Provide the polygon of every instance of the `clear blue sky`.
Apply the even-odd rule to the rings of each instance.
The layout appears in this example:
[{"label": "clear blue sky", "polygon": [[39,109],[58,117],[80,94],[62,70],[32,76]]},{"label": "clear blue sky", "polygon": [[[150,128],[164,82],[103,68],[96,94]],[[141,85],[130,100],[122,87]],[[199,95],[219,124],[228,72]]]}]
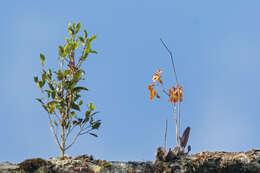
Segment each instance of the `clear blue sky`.
[{"label": "clear blue sky", "polygon": [[192,147],[192,153],[203,151],[246,151],[260,146],[259,129],[260,118],[259,113],[260,82],[259,78],[260,70],[260,36],[259,11],[260,1],[256,0],[246,1],[238,0],[198,1],[187,1],[167,0],[163,1],[147,0],[138,0],[124,1],[120,0],[98,1],[81,0],[77,1],[5,1],[0,6],[1,36],[0,46],[1,54],[0,72],[2,77],[0,87],[1,91],[0,108],[1,119],[0,132],[1,139],[0,146],[0,161],[20,162],[28,158],[39,157],[46,158],[59,156],[59,152],[49,129],[47,115],[35,99],[42,95],[33,80],[33,75],[38,75],[41,69],[39,55],[44,52],[48,66],[57,67],[58,46],[64,43],[64,38],[67,34],[67,22],[81,22],[90,34],[99,34],[93,46],[100,53],[95,56],[90,56],[87,63],[83,65],[87,72],[85,86],[90,89],[84,98],[94,102],[100,112],[99,116],[103,122],[98,139],[91,136],[82,136],[79,140],[66,154],[73,156],[84,154],[92,154],[97,158],[109,160],[120,160],[124,161],[133,160],[141,161],[154,160],[154,154],[157,147],[163,145],[163,137],[164,125],[166,117],[170,120],[168,135],[168,148],[175,145],[175,129],[170,105],[165,97],[155,101],[150,101],[147,85],[151,83],[152,74],[161,67],[164,81],[170,85],[174,84],[173,76],[169,56],[161,44],[159,38],[163,37],[174,54],[178,77],[184,88],[184,101],[182,105],[183,126],[191,126],[191,131],[189,143]]}]

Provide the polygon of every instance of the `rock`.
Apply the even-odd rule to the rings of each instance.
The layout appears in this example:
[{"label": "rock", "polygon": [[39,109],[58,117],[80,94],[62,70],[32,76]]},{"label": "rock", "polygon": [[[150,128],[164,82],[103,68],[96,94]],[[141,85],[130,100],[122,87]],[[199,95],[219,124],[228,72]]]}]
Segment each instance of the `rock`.
[{"label": "rock", "polygon": [[1,173],[4,172],[2,173],[17,169],[20,167],[16,164],[15,164],[8,162],[1,162],[0,165],[0,171]]},{"label": "rock", "polygon": [[[170,172],[179,173],[238,173],[242,172],[247,173],[260,173],[260,150],[252,150],[247,152],[202,152],[191,155],[179,155],[175,157],[169,158],[168,162],[165,160],[158,160],[155,162],[111,162],[99,160],[89,160],[84,163],[87,157],[68,158],[61,160],[58,158],[54,158],[46,160],[40,159],[29,159],[17,165],[7,162],[0,163],[0,172],[3,173],[47,173],[77,173],[81,172],[90,173],[172,173]],[[175,156],[174,149],[167,153],[168,157],[172,154]],[[157,150],[163,153],[164,153],[162,148]]]}]

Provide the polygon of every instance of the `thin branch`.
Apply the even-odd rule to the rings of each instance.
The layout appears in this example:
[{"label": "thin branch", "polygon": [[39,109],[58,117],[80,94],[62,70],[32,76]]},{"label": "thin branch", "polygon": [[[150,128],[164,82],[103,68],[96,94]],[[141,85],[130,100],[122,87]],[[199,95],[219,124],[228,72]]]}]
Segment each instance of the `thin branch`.
[{"label": "thin branch", "polygon": [[55,138],[55,141],[59,148],[61,149],[61,146],[59,140],[57,136],[57,130],[55,133],[54,128],[51,122],[50,114],[48,114],[48,117],[50,121],[49,122],[50,128]]},{"label": "thin branch", "polygon": [[179,101],[178,106],[178,127],[179,137],[180,135],[180,105],[181,103]]},{"label": "thin branch", "polygon": [[71,127],[73,128],[70,127],[69,131],[67,133],[65,139],[65,143],[67,140],[69,135],[73,130],[76,126]]},{"label": "thin branch", "polygon": [[176,126],[176,140],[179,147],[180,145],[179,140],[180,142],[179,138],[178,125],[177,117],[176,112],[176,106],[174,102],[174,104],[171,102],[172,107],[174,116],[174,118]]},{"label": "thin branch", "polygon": [[83,132],[79,135],[83,135],[88,133],[94,130],[95,129],[90,129],[84,132],[82,131]]},{"label": "thin branch", "polygon": [[79,68],[81,65],[83,61],[82,58],[83,58],[86,47],[87,46],[85,46],[82,51],[82,54],[79,60],[77,66],[76,64],[76,68]]},{"label": "thin branch", "polygon": [[66,147],[65,147],[64,151],[68,149],[76,142],[77,138],[81,135],[82,129],[80,126],[80,130],[74,138],[71,144]]},{"label": "thin branch", "polygon": [[164,147],[166,151],[166,149],[167,135],[168,123],[168,118],[166,118],[166,125],[165,129],[164,142]]},{"label": "thin branch", "polygon": [[173,57],[172,53],[162,39],[161,37],[160,39],[163,45],[166,49],[170,55],[173,68],[176,81],[177,85],[178,83],[177,76],[174,63],[173,58]]},{"label": "thin branch", "polygon": [[[50,127],[51,131],[53,134],[54,135],[56,144],[61,148],[61,146],[59,140],[57,136],[57,130],[55,133],[54,128],[51,122],[51,120],[52,120],[49,113],[48,112],[48,117],[50,121],[49,122]],[[48,99],[45,95],[42,88],[40,88],[40,89],[43,94],[43,96],[46,102],[48,103]],[[60,121],[60,119],[56,112],[54,111],[55,114],[58,120]]]}]

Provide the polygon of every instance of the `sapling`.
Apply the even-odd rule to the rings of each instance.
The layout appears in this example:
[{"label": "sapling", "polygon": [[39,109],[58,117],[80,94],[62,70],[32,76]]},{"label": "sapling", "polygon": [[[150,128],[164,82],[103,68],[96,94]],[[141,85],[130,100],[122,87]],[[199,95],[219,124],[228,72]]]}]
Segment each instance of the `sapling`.
[{"label": "sapling", "polygon": [[[44,54],[40,54],[40,57],[42,69],[42,73],[40,78],[34,76],[34,80],[39,88],[43,95],[43,98],[36,98],[41,104],[44,109],[48,114],[49,124],[51,131],[54,136],[55,141],[61,151],[60,157],[64,158],[65,151],[71,147],[77,140],[80,135],[89,134],[96,137],[98,136],[93,132],[99,128],[101,124],[101,120],[96,120],[95,116],[98,112],[95,111],[95,107],[92,102],[85,104],[81,98],[81,91],[89,91],[86,87],[78,85],[80,81],[85,80],[85,72],[82,68],[82,65],[86,60],[90,54],[96,54],[98,53],[91,48],[92,41],[96,39],[96,35],[90,37],[85,29],[82,36],[78,35],[81,28],[81,24],[72,23],[74,24],[69,24],[68,28],[69,38],[65,38],[65,44],[59,46],[58,50],[59,56],[58,60],[59,66],[58,70],[54,72],[50,69],[45,69],[45,58]],[[81,107],[87,107],[87,110],[82,115],[81,111]],[[80,51],[78,51],[81,47],[81,52],[79,56],[75,55]],[[68,140],[71,134],[74,136]]]},{"label": "sapling", "polygon": [[[162,79],[161,75],[162,71],[161,69],[157,70],[152,79],[153,83],[150,85],[148,85],[148,89],[150,92],[150,100],[154,100],[154,97],[159,98],[160,98],[158,90],[155,90],[155,87],[162,87],[161,91],[169,97],[168,103],[169,102],[170,102],[172,107],[176,129],[176,138],[177,146],[175,149],[177,154],[179,153],[183,153],[188,141],[190,131],[190,127],[187,127],[184,132],[181,138],[180,135],[180,129],[181,121],[180,123],[181,116],[181,112],[180,108],[183,101],[183,87],[179,84],[175,67],[172,53],[162,39],[160,39],[163,45],[166,49],[170,55],[175,81],[177,83],[167,90],[166,89],[162,80]],[[166,149],[166,133],[165,135],[165,151]]]}]

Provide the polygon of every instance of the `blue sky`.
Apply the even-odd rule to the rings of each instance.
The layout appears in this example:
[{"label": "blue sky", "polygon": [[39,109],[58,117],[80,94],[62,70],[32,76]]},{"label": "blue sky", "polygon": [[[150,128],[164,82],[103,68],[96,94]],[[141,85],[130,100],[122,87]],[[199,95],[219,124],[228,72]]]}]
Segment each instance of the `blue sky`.
[{"label": "blue sky", "polygon": [[49,129],[47,115],[35,99],[42,95],[33,80],[33,76],[38,75],[41,69],[39,54],[44,53],[46,57],[46,65],[57,68],[58,46],[64,43],[64,37],[68,36],[66,30],[68,22],[81,22],[83,27],[91,34],[98,34],[93,46],[99,53],[90,57],[83,66],[87,72],[86,82],[82,83],[90,90],[84,97],[89,101],[93,101],[100,112],[99,117],[103,122],[98,139],[91,136],[81,136],[75,145],[67,151],[67,155],[76,156],[82,154],[92,154],[99,159],[127,161],[131,160],[142,161],[153,160],[156,148],[163,145],[163,135],[165,119],[169,118],[168,147],[175,147],[175,128],[171,108],[166,97],[150,102],[147,85],[151,83],[152,75],[159,68],[163,70],[163,79],[170,87],[174,82],[169,56],[161,44],[159,38],[163,38],[173,52],[179,81],[184,86],[184,101],[181,108],[183,127],[191,126],[191,131],[189,143],[192,147],[192,153],[203,151],[246,151],[260,146],[260,141],[258,133],[260,119],[259,112],[260,80],[259,82],[260,48],[259,1],[225,0],[214,1],[140,0],[123,1],[119,0],[101,1],[80,0],[76,2],[68,1],[9,1],[3,2],[0,8],[0,16],[1,56],[0,71],[2,78],[0,87],[2,94],[0,101],[0,113],[2,118],[0,129],[1,142],[0,147],[0,161],[20,162],[26,159],[36,157],[46,158],[59,156],[59,152]]}]

